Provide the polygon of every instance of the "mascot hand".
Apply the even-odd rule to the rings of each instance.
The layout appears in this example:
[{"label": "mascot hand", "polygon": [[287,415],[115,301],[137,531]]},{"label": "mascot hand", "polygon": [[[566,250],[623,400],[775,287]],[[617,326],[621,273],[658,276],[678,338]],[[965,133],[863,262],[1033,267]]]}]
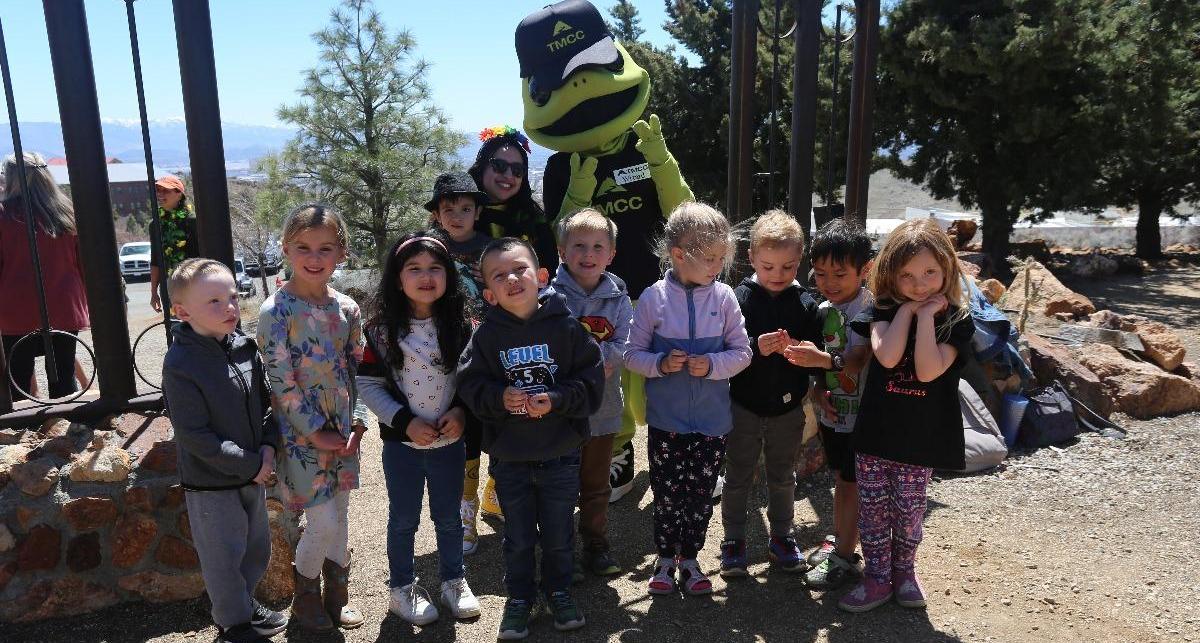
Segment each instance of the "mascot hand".
[{"label": "mascot hand", "polygon": [[649,121],[639,120],[634,123],[633,128],[639,140],[634,146],[645,158],[650,165],[660,165],[666,162],[670,157],[662,131],[659,117],[655,114],[651,114]]},{"label": "mascot hand", "polygon": [[590,205],[597,186],[596,172],[598,161],[595,157],[582,157],[577,153],[572,153],[570,160],[570,177],[566,193],[566,199],[574,205],[576,209]]}]

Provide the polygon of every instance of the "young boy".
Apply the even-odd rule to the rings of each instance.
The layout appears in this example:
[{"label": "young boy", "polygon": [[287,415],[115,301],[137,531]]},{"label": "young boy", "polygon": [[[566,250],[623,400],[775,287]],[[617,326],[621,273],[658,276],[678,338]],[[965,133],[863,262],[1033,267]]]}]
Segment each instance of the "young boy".
[{"label": "young boy", "polygon": [[610,576],[620,573],[621,568],[610,552],[607,536],[607,508],[611,492],[610,469],[613,440],[622,423],[623,399],[621,384],[622,354],[628,341],[633,315],[632,305],[624,280],[606,271],[615,256],[617,230],[615,222],[595,209],[585,208],[565,218],[559,223],[558,245],[561,262],[547,292],[562,295],[570,312],[600,344],[604,367],[605,383],[601,408],[590,420],[591,436],[582,448],[580,474],[579,521],[583,566],[597,576]]},{"label": "young boy", "polygon": [[546,271],[540,268],[533,248],[525,241],[508,237],[491,242],[479,259],[489,308],[458,365],[458,395],[483,423],[483,447],[490,457],[489,475],[494,479],[505,518],[504,542],[505,582],[508,597],[497,638],[520,639],[528,636],[528,622],[537,597],[535,545],[542,548],[541,589],[559,631],[581,628],[586,620],[569,592],[573,567],[572,520],[580,483],[580,447],[590,435],[588,418],[599,410],[604,386],[604,370],[599,347],[588,331],[572,318],[561,295],[538,296],[538,287],[546,282]]},{"label": "young boy", "polygon": [[475,225],[488,198],[486,194],[478,188],[473,178],[466,172],[456,171],[441,174],[435,180],[432,198],[425,205],[438,229],[445,233],[444,241],[450,254],[459,264],[460,273],[463,277],[463,284],[469,300],[480,298],[483,287],[478,271],[478,260],[484,248],[492,241],[491,236],[475,231]]},{"label": "young boy", "polygon": [[828,223],[816,232],[810,251],[816,285],[825,300],[820,305],[824,352],[831,355],[832,368],[817,376],[813,396],[828,466],[835,475],[834,510],[834,532],[808,559],[814,567],[805,575],[810,587],[822,589],[834,588],[859,576],[861,558],[855,551],[858,541],[858,502],[852,434],[862,393],[861,381],[871,357],[870,340],[849,330],[849,322],[872,303],[871,294],[862,284],[870,265],[871,239],[861,227],[837,219]]},{"label": "young boy", "polygon": [[175,316],[183,322],[174,328],[174,340],[163,361],[163,388],[178,447],[179,469],[193,541],[212,608],[212,616],[220,632],[219,641],[233,643],[260,643],[287,628],[287,618],[262,606],[253,597],[253,590],[267,568],[271,546],[264,490],[274,477],[275,450],[279,444],[279,429],[271,413],[270,394],[255,342],[239,330],[238,292],[231,272],[223,263],[210,259],[186,259],[177,266],[167,282]]},{"label": "young boy", "polygon": [[[794,515],[794,455],[803,437],[804,423],[803,399],[808,392],[811,369],[795,368],[784,355],[784,349],[802,340],[820,341],[816,302],[795,280],[804,249],[803,232],[796,220],[784,211],[772,210],[760,217],[751,228],[749,259],[755,274],[743,280],[734,291],[742,311],[753,354],[750,366],[731,379],[730,388],[734,426],[728,437],[726,449],[726,479],[721,508],[725,539],[721,546],[721,576],[728,577],[746,576],[748,563],[745,539],[748,495],[761,453],[765,459],[768,490],[769,558],[787,572],[803,572],[806,568],[800,551],[791,533]],[[813,368],[820,361],[807,352],[796,359]]]}]

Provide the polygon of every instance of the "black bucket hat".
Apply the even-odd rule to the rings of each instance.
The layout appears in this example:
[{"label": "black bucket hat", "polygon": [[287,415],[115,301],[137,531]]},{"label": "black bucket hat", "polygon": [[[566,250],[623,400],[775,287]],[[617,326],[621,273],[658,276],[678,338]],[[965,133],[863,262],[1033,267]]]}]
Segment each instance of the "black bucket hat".
[{"label": "black bucket hat", "polygon": [[424,205],[427,211],[436,212],[440,200],[444,197],[458,195],[468,195],[473,197],[479,205],[488,203],[488,195],[479,189],[473,178],[468,173],[461,171],[454,171],[441,174],[435,180],[432,198]]},{"label": "black bucket hat", "polygon": [[621,58],[615,46],[612,35],[596,7],[586,0],[565,0],[546,7],[525,17],[517,27],[515,37],[521,77],[530,79],[532,92],[550,92],[558,89],[575,70],[586,65],[611,65]]}]

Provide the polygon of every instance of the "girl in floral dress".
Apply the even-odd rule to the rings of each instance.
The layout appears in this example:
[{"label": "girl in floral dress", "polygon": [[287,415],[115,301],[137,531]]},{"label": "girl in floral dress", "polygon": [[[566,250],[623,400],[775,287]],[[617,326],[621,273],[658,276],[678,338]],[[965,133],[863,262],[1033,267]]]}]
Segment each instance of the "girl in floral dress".
[{"label": "girl in floral dress", "polygon": [[[347,532],[349,492],[359,486],[359,447],[366,417],[356,413],[355,371],[364,351],[360,307],[349,297],[328,287],[333,270],[346,257],[347,229],[341,217],[329,207],[307,203],[291,213],[283,226],[283,250],[293,269],[293,277],[261,306],[257,336],[273,391],[273,405],[284,440],[278,463],[281,497],[290,510],[305,512],[308,524],[295,550],[293,618],[305,628],[319,631],[358,627],[364,621],[360,611],[348,605],[348,580],[350,561]],[[326,583],[322,600],[321,575]]]}]

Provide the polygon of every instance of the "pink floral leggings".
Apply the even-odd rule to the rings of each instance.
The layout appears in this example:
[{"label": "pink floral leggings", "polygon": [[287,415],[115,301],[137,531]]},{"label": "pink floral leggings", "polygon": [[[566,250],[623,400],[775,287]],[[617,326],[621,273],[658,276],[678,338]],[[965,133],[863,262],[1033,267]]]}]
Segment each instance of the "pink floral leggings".
[{"label": "pink floral leggings", "polygon": [[856,473],[860,504],[858,521],[863,554],[866,562],[866,575],[877,582],[890,583],[893,571],[912,571],[915,564],[916,550],[923,537],[923,521],[927,503],[926,492],[932,469],[900,463],[860,453],[856,457]]}]

